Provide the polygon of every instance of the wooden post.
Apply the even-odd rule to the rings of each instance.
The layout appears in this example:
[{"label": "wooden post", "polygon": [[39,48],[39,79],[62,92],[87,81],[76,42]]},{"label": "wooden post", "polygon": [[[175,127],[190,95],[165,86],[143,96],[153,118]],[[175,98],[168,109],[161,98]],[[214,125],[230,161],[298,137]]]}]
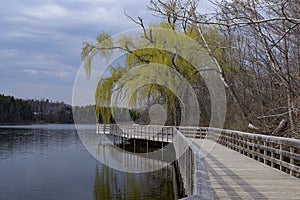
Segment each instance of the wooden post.
[{"label": "wooden post", "polygon": [[246,145],[248,152],[247,150],[247,155],[249,158],[251,154],[249,153],[250,151],[250,146],[248,145],[248,141],[249,141],[247,137],[246,139]]},{"label": "wooden post", "polygon": [[[290,160],[290,164],[293,165],[294,165],[294,157],[293,159],[291,155]],[[294,147],[292,146],[290,146],[290,153],[294,153]],[[293,171],[294,170],[290,169],[290,175],[294,176],[293,175]]]},{"label": "wooden post", "polygon": [[258,139],[257,141],[257,145],[258,147],[256,152],[258,153],[258,162],[261,162],[261,155],[260,157],[261,154],[260,149],[260,145],[261,143]]},{"label": "wooden post", "polygon": [[229,134],[225,133],[223,134],[227,135],[226,142],[226,147],[231,148],[232,148],[231,145],[232,136],[229,132]]},{"label": "wooden post", "polygon": [[139,134],[142,139],[143,126],[141,126],[141,129]]},{"label": "wooden post", "polygon": [[[281,150],[282,152],[282,144],[280,144],[280,161],[281,163],[283,160],[283,156]],[[280,169],[282,172],[283,167],[282,169],[282,164],[280,163]]]},{"label": "wooden post", "polygon": [[256,140],[252,139],[251,138],[251,142],[253,146],[252,147],[252,158],[256,159],[255,158],[255,154],[254,156],[255,149],[255,145],[254,147],[255,143],[254,141]]},{"label": "wooden post", "polygon": [[154,133],[154,127],[152,127],[152,132],[153,140],[154,142],[154,136],[155,138]]},{"label": "wooden post", "polygon": [[148,140],[146,141],[147,145],[147,156],[149,152],[149,141]]},{"label": "wooden post", "polygon": [[257,140],[257,146],[258,146],[257,150],[258,156],[258,160],[259,162],[263,162],[263,159],[261,155],[263,155],[261,153],[261,149],[260,145],[262,144],[261,141]]},{"label": "wooden post", "polygon": [[243,155],[247,155],[246,148],[247,150],[247,145],[246,144],[247,138],[242,137],[244,138],[242,139],[243,143]]},{"label": "wooden post", "polygon": [[236,141],[235,140],[235,135],[233,133],[232,138],[232,145],[233,143],[232,148],[234,150],[236,150],[235,145]]},{"label": "wooden post", "polygon": [[168,133],[169,133],[167,128],[167,142],[169,142],[168,137]]},{"label": "wooden post", "polygon": [[122,137],[122,142],[123,150],[125,150],[125,137]]},{"label": "wooden post", "polygon": [[[267,152],[264,148],[264,156],[267,156]],[[267,161],[265,157],[264,157],[263,161],[264,159],[264,164],[267,164]],[[267,144],[264,140],[264,147],[267,147]]]},{"label": "wooden post", "polygon": [[163,152],[164,148],[163,141],[162,144],[162,149],[161,147],[162,155],[162,162],[163,160],[163,156],[164,156]]},{"label": "wooden post", "polygon": [[242,140],[240,136],[237,136],[237,138],[239,141],[238,140],[238,145],[239,153],[242,154],[242,149],[241,148],[243,144],[242,143],[241,144]]},{"label": "wooden post", "polygon": [[247,149],[246,141],[247,139],[243,137],[242,141],[243,143],[243,155],[247,155],[246,149]]},{"label": "wooden post", "polygon": [[[271,151],[271,167],[275,168],[274,167],[274,162],[273,161],[274,157],[274,153],[275,152]],[[272,149],[274,146],[274,145],[272,142],[270,146]]]}]

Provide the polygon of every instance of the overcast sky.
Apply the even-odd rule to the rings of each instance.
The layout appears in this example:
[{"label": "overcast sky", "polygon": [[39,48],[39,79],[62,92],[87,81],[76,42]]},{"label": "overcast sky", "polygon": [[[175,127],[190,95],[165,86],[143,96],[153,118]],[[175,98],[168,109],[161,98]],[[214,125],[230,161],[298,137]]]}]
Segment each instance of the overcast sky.
[{"label": "overcast sky", "polygon": [[145,19],[145,24],[158,19],[151,16],[150,12],[147,10],[148,0],[52,0],[1,0],[0,17],[0,93],[11,95],[22,98],[39,99],[43,98],[55,101],[63,101],[67,103],[72,103],[72,89],[76,73],[81,64],[80,53],[82,45],[84,40],[93,41],[99,33],[104,31],[113,35],[126,30],[134,28],[138,28],[138,26],[129,20],[123,13],[125,8],[129,15],[135,17],[139,16]]},{"label": "overcast sky", "polygon": [[132,17],[140,16],[144,18],[146,22],[151,20],[151,16],[147,10],[148,0],[128,0],[124,1],[116,0],[14,0],[2,0],[0,10],[0,92],[5,94],[23,98],[47,98],[54,101],[63,101],[71,104],[73,83],[75,78],[76,73],[81,64],[80,53],[83,41],[86,40],[92,41],[100,33],[104,31],[112,34],[138,27],[133,23],[124,16],[124,8]]}]

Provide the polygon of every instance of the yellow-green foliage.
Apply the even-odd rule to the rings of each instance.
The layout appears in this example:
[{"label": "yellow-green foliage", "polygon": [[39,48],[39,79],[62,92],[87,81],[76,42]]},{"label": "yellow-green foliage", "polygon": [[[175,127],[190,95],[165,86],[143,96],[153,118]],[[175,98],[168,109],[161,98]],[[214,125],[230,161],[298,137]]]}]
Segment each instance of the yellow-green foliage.
[{"label": "yellow-green foliage", "polygon": [[[114,92],[121,91],[122,84],[119,83],[121,77],[127,72],[142,64],[147,64],[156,63],[167,66],[178,72],[182,76],[192,85],[197,83],[200,79],[196,69],[186,60],[176,54],[186,41],[180,40],[176,36],[166,36],[164,31],[158,31],[154,33],[147,32],[148,36],[151,36],[153,41],[150,41],[144,37],[133,38],[126,36],[120,38],[114,45],[110,36],[103,33],[97,37],[97,42],[94,46],[85,42],[82,51],[82,58],[85,62],[86,77],[90,77],[91,67],[91,60],[97,53],[106,58],[110,56],[113,48],[118,47],[123,51],[128,53],[126,60],[126,66],[121,67],[119,66],[115,67],[111,66],[110,76],[99,81],[95,95],[97,117],[102,116],[104,123],[109,123],[111,115],[111,98]],[[129,98],[129,103],[128,108],[145,106],[147,103],[151,103],[163,100],[165,108],[169,110],[175,111],[176,96],[169,89],[157,84],[148,84],[134,91]],[[222,61],[224,55],[224,48],[218,48],[226,43],[218,28],[214,28],[204,28],[205,36],[210,45],[217,60]],[[137,83],[146,79],[153,80],[157,73],[167,77],[163,80],[168,84],[174,80],[167,75],[161,73],[170,73],[165,70],[158,72],[144,71],[140,68],[139,73],[143,76],[129,77],[126,81],[127,87],[135,87]],[[196,40],[201,44],[203,43],[198,31],[192,28],[187,28],[186,35]],[[164,28],[173,29],[168,23],[162,23],[157,26]],[[173,49],[173,53],[163,50],[166,46]],[[118,95],[129,95],[127,92],[123,92]],[[151,47],[146,47],[150,43],[154,43]]]},{"label": "yellow-green foliage", "polygon": [[97,43],[95,44],[84,41],[83,46],[81,53],[81,58],[84,62],[84,66],[86,73],[87,78],[89,79],[90,77],[92,61],[93,57],[98,53],[102,56],[109,58],[112,52],[111,48],[114,46],[113,42],[111,38],[108,34],[104,33],[101,33],[97,38]]},{"label": "yellow-green foliage", "polygon": [[107,78],[100,80],[98,83],[95,95],[96,109],[96,111],[97,119],[101,114],[103,121],[104,124],[108,124],[110,122],[111,112],[110,105],[111,107],[111,98],[114,87],[116,82],[121,78],[125,71],[126,70],[119,66],[115,68],[112,67],[110,70],[111,76]]}]

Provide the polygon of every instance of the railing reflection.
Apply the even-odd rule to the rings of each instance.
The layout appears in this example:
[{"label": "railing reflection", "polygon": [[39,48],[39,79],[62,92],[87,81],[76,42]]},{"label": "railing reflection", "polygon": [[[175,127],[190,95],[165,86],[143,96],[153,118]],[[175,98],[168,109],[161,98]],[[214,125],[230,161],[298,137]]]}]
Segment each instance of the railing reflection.
[{"label": "railing reflection", "polygon": [[136,143],[142,141],[137,139],[134,141],[126,140],[122,137],[109,135],[100,134],[96,134],[95,132],[84,130],[79,130],[78,133],[82,141],[87,149],[93,156],[104,164],[108,166],[112,167],[120,171],[135,173],[149,172],[158,170],[172,164],[175,159],[175,153],[173,148],[172,150],[172,145],[165,144],[162,149],[158,147],[157,151],[141,153],[136,153],[130,152],[122,148],[123,144],[130,143]]}]

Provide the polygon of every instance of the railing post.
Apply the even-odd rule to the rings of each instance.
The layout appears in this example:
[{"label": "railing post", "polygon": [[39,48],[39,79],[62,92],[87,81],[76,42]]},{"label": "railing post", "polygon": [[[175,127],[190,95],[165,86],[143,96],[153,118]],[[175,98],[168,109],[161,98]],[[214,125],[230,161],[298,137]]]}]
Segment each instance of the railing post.
[{"label": "railing post", "polygon": [[237,147],[238,145],[236,139],[237,141],[237,136],[233,134],[233,139],[234,137],[233,141],[234,145],[233,147],[235,151],[238,151]]},{"label": "railing post", "polygon": [[254,143],[255,139],[251,139],[251,142],[253,146],[252,147],[252,158],[256,159],[255,158],[255,152],[256,150],[255,145],[255,141]]},{"label": "railing post", "polygon": [[244,155],[247,156],[248,156],[248,150],[247,152],[248,148],[247,141],[247,137],[245,137],[243,138],[244,146]]},{"label": "railing post", "polygon": [[[274,162],[273,161],[274,157],[274,153],[275,152],[271,151],[271,167],[275,168],[274,167]],[[274,145],[272,142],[270,146],[273,150],[274,147]]]},{"label": "railing post", "polygon": [[261,148],[262,142],[259,140],[257,140],[257,144],[258,148],[257,147],[258,159],[259,162],[264,162],[262,157]]},{"label": "railing post", "polygon": [[141,130],[140,134],[142,135],[143,131],[143,126],[141,126]]},{"label": "railing post", "polygon": [[151,129],[152,127],[152,132],[153,142],[155,137],[154,134],[154,127],[152,125]]},{"label": "railing post", "polygon": [[[264,156],[266,157],[263,158],[264,164],[267,164],[267,159],[266,161],[267,152],[265,148],[264,150]],[[264,141],[264,147],[267,147],[267,142]]]},{"label": "railing post", "polygon": [[257,147],[258,158],[258,162],[261,162],[262,161],[261,154],[261,148],[260,150],[261,141],[257,140],[257,144],[258,148]]},{"label": "railing post", "polygon": [[168,137],[168,132],[169,134],[168,130],[169,131],[167,128],[167,142],[169,142]]},{"label": "railing post", "polygon": [[244,139],[241,135],[240,137],[240,141],[241,153],[242,154],[244,155],[245,153],[245,148]]},{"label": "railing post", "polygon": [[247,151],[247,155],[249,158],[251,154],[250,153],[250,145],[248,143],[249,139],[247,137],[246,139],[246,143]]},{"label": "railing post", "polygon": [[150,131],[149,130],[149,126],[146,126],[146,136],[145,136],[147,140],[149,139]]},{"label": "railing post", "polygon": [[162,145],[162,149],[161,147],[162,155],[162,159],[161,159],[163,162],[163,156],[164,156],[163,152],[164,148],[163,142],[161,143]]},{"label": "railing post", "polygon": [[283,157],[282,152],[281,152],[283,148],[281,147],[283,147],[281,143],[280,145],[280,152],[279,152],[280,154],[280,168],[281,172],[283,168],[282,167],[282,163],[281,162],[283,162]]},{"label": "railing post", "polygon": [[[293,165],[294,165],[294,159],[291,154],[290,159],[290,164]],[[290,153],[294,153],[294,147],[292,146],[290,146]],[[293,175],[293,169],[290,169],[290,175],[294,176]]]},{"label": "railing post", "polygon": [[242,154],[242,150],[241,146],[242,148],[241,137],[239,136],[237,136],[237,138],[238,142],[237,140],[238,146],[237,144],[239,151],[239,153]]},{"label": "railing post", "polygon": [[230,149],[234,149],[234,145],[233,147],[234,141],[234,136],[231,132],[229,135],[230,137],[228,142],[228,146]]},{"label": "railing post", "polygon": [[185,177],[185,181],[187,181],[187,152],[189,151],[185,151],[184,154],[184,167]]},{"label": "railing post", "polygon": [[174,138],[174,128],[172,128],[172,141]]}]

